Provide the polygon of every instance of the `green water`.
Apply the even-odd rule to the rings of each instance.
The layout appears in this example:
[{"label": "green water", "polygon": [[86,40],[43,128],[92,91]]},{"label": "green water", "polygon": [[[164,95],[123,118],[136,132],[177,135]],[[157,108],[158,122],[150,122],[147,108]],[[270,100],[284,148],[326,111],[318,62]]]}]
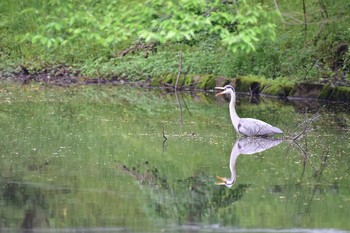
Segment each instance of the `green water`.
[{"label": "green water", "polygon": [[[34,228],[42,231],[115,232],[125,231],[150,232],[198,231],[209,232],[286,232],[350,231],[350,187],[349,183],[350,163],[350,107],[327,103],[317,120],[312,123],[312,130],[298,140],[299,146],[286,141],[268,150],[254,154],[240,154],[236,161],[236,181],[231,188],[215,184],[217,175],[224,177],[231,177],[229,162],[232,148],[238,138],[230,122],[227,102],[222,98],[215,98],[213,93],[181,93],[182,112],[182,128],[179,121],[179,110],[174,95],[163,90],[146,90],[128,87],[101,87],[53,88],[38,86],[13,87],[5,85],[0,91],[0,232],[14,232]],[[324,104],[315,102],[307,102],[303,104],[298,101],[287,103],[266,98],[260,99],[260,104],[251,104],[249,100],[241,98],[237,106],[238,114],[242,117],[252,117],[264,120],[282,129],[286,136],[294,132],[298,124],[312,117],[312,113]]]}]

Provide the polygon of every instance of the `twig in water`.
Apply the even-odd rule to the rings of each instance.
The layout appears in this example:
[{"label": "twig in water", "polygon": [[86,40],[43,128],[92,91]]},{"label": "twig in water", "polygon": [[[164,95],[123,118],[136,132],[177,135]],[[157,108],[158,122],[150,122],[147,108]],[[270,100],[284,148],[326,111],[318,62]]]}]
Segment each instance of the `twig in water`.
[{"label": "twig in water", "polygon": [[180,127],[182,127],[182,122],[183,124],[182,117],[182,108],[181,103],[179,99],[177,90],[175,88],[175,92],[176,100],[177,104],[180,110],[180,120],[179,118],[180,123]]},{"label": "twig in water", "polygon": [[192,113],[191,113],[187,104],[186,101],[182,95],[182,100],[184,104],[185,108],[189,114],[191,117],[192,115]]},{"label": "twig in water", "polygon": [[163,139],[164,139],[162,145],[162,155],[164,155],[165,149],[165,144],[168,138],[166,137],[165,132],[164,125],[162,125],[162,129]]},{"label": "twig in water", "polygon": [[164,124],[163,126],[162,124],[162,132],[164,141],[166,141],[168,139],[165,134]]},{"label": "twig in water", "polygon": [[300,138],[301,136],[305,134],[312,122],[313,122],[319,117],[319,113],[325,106],[324,104],[320,109],[313,114],[312,118],[308,119],[308,118],[303,122],[297,126],[297,128],[293,131],[296,132],[296,130],[302,126],[303,126],[303,130],[298,134],[290,139],[295,140],[296,140]]}]

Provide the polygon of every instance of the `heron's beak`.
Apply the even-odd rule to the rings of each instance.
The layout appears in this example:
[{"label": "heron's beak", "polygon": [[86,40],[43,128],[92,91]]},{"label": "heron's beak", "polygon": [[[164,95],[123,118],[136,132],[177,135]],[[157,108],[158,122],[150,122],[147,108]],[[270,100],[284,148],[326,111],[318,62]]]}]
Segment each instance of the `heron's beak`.
[{"label": "heron's beak", "polygon": [[225,91],[223,91],[218,93],[214,96],[217,96],[225,94]]},{"label": "heron's beak", "polygon": [[[225,92],[223,91],[218,93],[214,96],[217,96],[225,94]],[[216,87],[213,89],[220,90],[224,90],[224,87]]]},{"label": "heron's beak", "polygon": [[226,182],[225,178],[218,176],[216,176],[218,180],[219,178],[220,181],[214,183],[217,185],[225,185],[226,183]]}]

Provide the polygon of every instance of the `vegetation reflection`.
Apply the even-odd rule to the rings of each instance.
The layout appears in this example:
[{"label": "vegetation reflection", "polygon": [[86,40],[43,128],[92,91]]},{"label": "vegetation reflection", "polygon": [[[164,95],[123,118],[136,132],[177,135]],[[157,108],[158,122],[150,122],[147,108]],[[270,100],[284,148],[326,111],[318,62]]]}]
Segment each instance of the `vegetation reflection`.
[{"label": "vegetation reflection", "polygon": [[[300,148],[287,143],[247,156],[241,156],[235,161],[239,172],[234,186],[230,189],[215,184],[215,175],[229,171],[228,162],[233,140],[237,136],[230,125],[225,98],[216,98],[210,93],[181,93],[180,100],[187,103],[183,113],[183,127],[179,127],[179,113],[174,94],[159,90],[145,90],[123,87],[92,87],[53,89],[41,86],[29,86],[19,91],[10,87],[0,93],[3,100],[0,104],[0,147],[0,203],[1,229],[16,229],[49,228],[53,229],[108,228],[126,229],[143,232],[185,225],[245,228],[325,228],[350,229],[346,216],[350,215],[348,207],[350,191],[347,184],[349,166],[347,153],[350,149],[346,142],[349,138],[349,111],[345,108],[340,111],[333,106],[327,106],[319,113],[320,117],[310,125],[314,130],[310,130],[298,141]],[[309,107],[310,114],[300,102],[285,103],[276,100],[262,99],[259,104],[251,104],[239,95],[236,110],[243,117],[255,117],[279,126],[290,135],[298,124],[315,112]],[[244,146],[240,140],[237,145]],[[164,135],[167,139],[163,145]]]}]

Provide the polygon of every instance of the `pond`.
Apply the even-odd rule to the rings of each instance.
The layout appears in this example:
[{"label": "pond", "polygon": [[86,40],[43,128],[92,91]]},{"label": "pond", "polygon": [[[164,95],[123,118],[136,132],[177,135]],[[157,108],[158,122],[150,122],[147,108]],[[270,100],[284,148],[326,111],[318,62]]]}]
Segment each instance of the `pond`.
[{"label": "pond", "polygon": [[[286,136],[301,136],[294,142],[290,140],[248,139],[238,137],[232,126],[229,115],[227,96],[216,97],[211,92],[182,93],[178,94],[182,111],[181,115],[173,92],[157,89],[142,89],[125,86],[92,86],[61,88],[36,85],[18,87],[6,84],[0,91],[1,100],[0,115],[1,130],[0,135],[0,232],[40,231],[45,232],[222,232],[350,232],[350,154],[350,107],[346,105],[297,100],[286,101],[261,97],[257,99],[240,95],[236,110],[240,116],[258,118],[281,128]],[[219,177],[227,177],[230,182],[225,184]]]}]

